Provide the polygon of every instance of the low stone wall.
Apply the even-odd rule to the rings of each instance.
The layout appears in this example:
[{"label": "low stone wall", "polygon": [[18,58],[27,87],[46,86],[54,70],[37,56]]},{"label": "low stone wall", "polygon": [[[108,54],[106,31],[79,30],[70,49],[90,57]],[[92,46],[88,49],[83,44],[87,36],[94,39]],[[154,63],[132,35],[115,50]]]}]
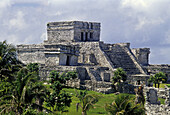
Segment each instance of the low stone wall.
[{"label": "low stone wall", "polygon": [[[146,114],[149,115],[170,115],[170,106],[164,105],[160,104],[162,105],[145,104]],[[147,106],[146,107],[146,105],[147,105]]]},{"label": "low stone wall", "polygon": [[[170,115],[170,90],[169,88],[161,89],[161,90],[156,88],[150,87],[145,87],[144,91],[145,91],[146,96],[146,100],[145,104],[146,114],[149,115]],[[159,102],[161,101],[158,101],[158,97],[162,98],[163,96],[165,100],[165,104],[164,105]]]}]

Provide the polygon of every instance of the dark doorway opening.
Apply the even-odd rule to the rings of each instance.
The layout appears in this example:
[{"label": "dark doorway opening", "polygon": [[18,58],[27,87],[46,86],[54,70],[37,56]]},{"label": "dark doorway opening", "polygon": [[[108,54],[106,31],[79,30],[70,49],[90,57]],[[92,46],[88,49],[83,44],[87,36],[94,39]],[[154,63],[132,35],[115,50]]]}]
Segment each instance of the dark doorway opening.
[{"label": "dark doorway opening", "polygon": [[70,56],[67,56],[66,63],[67,66],[71,65],[70,64]]},{"label": "dark doorway opening", "polygon": [[88,32],[86,32],[85,37],[85,41],[88,41]]},{"label": "dark doorway opening", "polygon": [[91,31],[90,36],[90,38],[93,38],[93,33]]},{"label": "dark doorway opening", "polygon": [[137,80],[137,85],[140,85],[140,80]]},{"label": "dark doorway opening", "polygon": [[82,33],[81,31],[81,41],[84,41],[84,36],[83,38],[84,34],[83,31]]}]

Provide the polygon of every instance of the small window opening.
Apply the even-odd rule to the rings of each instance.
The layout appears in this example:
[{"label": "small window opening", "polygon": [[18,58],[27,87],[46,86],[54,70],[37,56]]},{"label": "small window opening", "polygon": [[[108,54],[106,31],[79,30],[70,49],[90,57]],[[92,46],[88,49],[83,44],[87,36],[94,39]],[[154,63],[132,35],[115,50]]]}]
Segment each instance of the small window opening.
[{"label": "small window opening", "polygon": [[91,22],[91,29],[93,29],[93,24]]},{"label": "small window opening", "polygon": [[87,29],[89,29],[89,24],[87,22]]}]

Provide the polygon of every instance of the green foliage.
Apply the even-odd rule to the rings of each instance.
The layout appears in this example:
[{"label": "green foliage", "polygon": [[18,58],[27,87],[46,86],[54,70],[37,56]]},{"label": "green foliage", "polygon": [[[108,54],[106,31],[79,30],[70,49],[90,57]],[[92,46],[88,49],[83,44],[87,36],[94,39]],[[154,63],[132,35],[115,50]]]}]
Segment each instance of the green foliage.
[{"label": "green foliage", "polygon": [[[94,104],[92,109],[90,109],[87,111],[87,115],[108,115],[108,114],[105,110],[104,105],[105,107],[105,103],[112,103],[118,95],[112,94],[114,93],[110,94],[105,94],[93,91],[87,91],[86,92],[88,95],[91,94],[99,95],[100,97],[97,103]],[[82,114],[82,110],[80,106],[79,107],[78,113],[76,110],[76,104],[79,103],[80,103],[80,101],[78,97],[77,98],[77,93],[76,94],[75,89],[71,88],[65,88],[62,90],[64,90],[70,94],[71,96],[72,94],[72,100],[71,105],[68,109],[68,113],[62,113],[62,115],[80,115]],[[134,101],[135,99],[135,95],[131,94],[123,94],[125,95],[129,95],[130,99],[130,100]],[[84,92],[85,92],[85,90],[79,90],[77,89],[78,94],[79,93],[81,92],[79,91]]]},{"label": "green foliage", "polygon": [[112,79],[113,79],[113,83],[115,84],[116,83],[120,83],[122,80],[123,82],[126,81],[127,77],[126,73],[122,68],[118,68],[115,72],[114,70],[114,75]]},{"label": "green foliage", "polygon": [[149,84],[153,82],[154,83],[156,83],[155,76],[151,75],[149,79],[148,80]]},{"label": "green foliage", "polygon": [[63,73],[61,74],[54,70],[50,72],[50,77],[49,75],[50,80],[49,81],[51,92],[48,93],[45,104],[51,111],[55,112],[60,111],[64,111],[65,108],[70,106],[71,100],[71,96],[67,93],[64,91],[61,90],[63,89],[65,82],[66,84],[66,81],[72,78],[78,77],[76,76],[78,75],[74,72]]},{"label": "green foliage", "polygon": [[157,73],[154,75],[156,79],[156,82],[159,83],[162,81],[164,84],[167,80],[167,79],[166,75],[162,72],[158,72],[160,73]]},{"label": "green foliage", "polygon": [[27,69],[31,72],[36,72],[38,76],[39,71],[39,67],[38,63],[31,63],[27,65]]},{"label": "green foliage", "polygon": [[155,84],[155,88],[157,83],[158,85],[158,89],[159,87],[161,82],[166,83],[167,79],[166,75],[162,72],[158,72],[160,73],[156,73],[155,75],[151,76],[150,77],[148,80],[149,83],[153,82]]},{"label": "green foliage", "polygon": [[[4,79],[8,81],[10,81],[14,80],[14,78],[13,74],[19,70],[20,66],[17,65],[21,63],[17,60],[16,51],[15,47],[10,44],[7,44],[6,41],[2,41],[4,42],[0,42],[0,79]],[[9,79],[6,79],[7,78]]]},{"label": "green foliage", "polygon": [[158,101],[162,102],[161,103],[161,104],[165,104],[165,99],[161,98],[158,97]]},{"label": "green foliage", "polygon": [[143,106],[139,104],[134,104],[134,100],[133,102],[129,95],[119,94],[115,99],[112,104],[106,104],[105,106],[105,110],[112,115],[137,115],[137,114],[141,115],[145,115],[145,112]]},{"label": "green foliage", "polygon": [[7,44],[6,41],[2,41],[4,42],[0,42],[0,65],[8,68],[9,66],[10,68],[11,64],[15,64],[19,61],[17,61],[16,53],[16,49],[14,48],[15,47],[10,44]]},{"label": "green foliage", "polygon": [[[0,103],[0,107],[1,113],[6,113],[10,111],[12,111],[16,113],[17,114],[21,114],[28,110],[30,109],[28,108],[38,109],[36,110],[40,109],[40,105],[35,102],[37,101],[39,102],[42,97],[45,97],[45,88],[43,85],[43,83],[38,81],[38,78],[37,71],[32,69],[32,71],[31,71],[27,68],[22,67],[18,72],[16,78],[14,82],[11,83],[13,84],[9,86],[9,90],[8,93],[7,93],[1,97]],[[29,67],[29,66],[30,65],[26,66]],[[11,89],[13,90],[10,90]]]},{"label": "green foliage", "polygon": [[99,98],[99,96],[95,94],[87,94],[87,93],[86,91],[82,92],[81,90],[79,94],[76,89],[76,97],[78,97],[80,102],[76,104],[77,108],[77,112],[78,111],[78,107],[80,106],[82,110],[82,115],[86,115],[88,110],[92,108],[94,108],[94,104],[98,102]]},{"label": "green foliage", "polygon": [[165,85],[169,88],[170,88],[170,84]]}]

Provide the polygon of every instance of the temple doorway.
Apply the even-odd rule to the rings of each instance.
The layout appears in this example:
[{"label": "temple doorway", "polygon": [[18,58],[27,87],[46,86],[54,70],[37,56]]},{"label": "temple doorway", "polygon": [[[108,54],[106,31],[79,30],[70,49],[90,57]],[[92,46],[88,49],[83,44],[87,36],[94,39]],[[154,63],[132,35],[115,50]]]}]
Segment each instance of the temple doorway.
[{"label": "temple doorway", "polygon": [[69,66],[70,64],[70,56],[67,56],[66,61],[66,65]]}]

